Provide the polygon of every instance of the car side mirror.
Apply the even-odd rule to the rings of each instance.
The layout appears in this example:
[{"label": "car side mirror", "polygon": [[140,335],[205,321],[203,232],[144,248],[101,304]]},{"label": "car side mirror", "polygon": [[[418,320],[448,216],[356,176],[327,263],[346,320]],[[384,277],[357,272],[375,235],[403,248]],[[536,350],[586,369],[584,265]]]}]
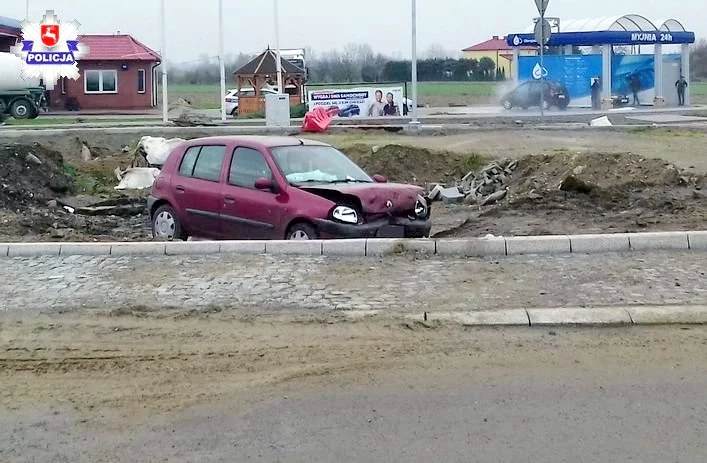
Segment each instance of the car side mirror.
[{"label": "car side mirror", "polygon": [[272,180],[268,178],[263,177],[256,179],[256,180],[254,185],[256,189],[261,190],[265,190],[272,191],[273,189],[273,184]]},{"label": "car side mirror", "polygon": [[378,183],[387,183],[388,179],[384,176],[379,174],[377,174],[372,177],[375,182]]}]

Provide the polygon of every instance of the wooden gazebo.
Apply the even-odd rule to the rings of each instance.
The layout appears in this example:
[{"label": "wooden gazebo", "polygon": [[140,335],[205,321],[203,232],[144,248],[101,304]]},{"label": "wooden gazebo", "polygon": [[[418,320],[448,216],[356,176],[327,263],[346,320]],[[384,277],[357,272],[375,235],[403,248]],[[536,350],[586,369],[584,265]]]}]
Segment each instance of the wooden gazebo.
[{"label": "wooden gazebo", "polygon": [[[255,96],[239,96],[239,106],[238,111],[240,115],[262,112],[265,108],[265,98],[261,91],[264,87],[277,85],[277,53],[269,48],[260,55],[233,73],[235,76],[238,90],[251,87],[255,90]],[[290,94],[290,105],[296,105],[301,103],[305,81],[305,70],[301,69],[288,61],[281,59],[281,68],[283,76],[283,84],[284,88],[279,91]]]}]

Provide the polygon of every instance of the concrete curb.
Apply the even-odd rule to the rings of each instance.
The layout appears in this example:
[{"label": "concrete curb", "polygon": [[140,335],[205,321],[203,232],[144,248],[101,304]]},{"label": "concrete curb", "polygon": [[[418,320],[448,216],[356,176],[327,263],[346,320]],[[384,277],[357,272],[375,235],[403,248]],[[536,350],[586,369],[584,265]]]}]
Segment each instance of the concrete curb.
[{"label": "concrete curb", "polygon": [[[436,313],[425,313],[402,317],[410,321],[468,326],[525,326],[529,327],[568,326],[615,326],[693,324],[707,324],[707,305],[683,306],[669,306],[638,306],[583,308],[552,308],[516,309],[491,311]],[[355,319],[364,318],[362,313],[356,313]]]},{"label": "concrete curb", "polygon": [[707,231],[609,234],[479,238],[459,239],[368,239],[296,241],[268,241],[246,240],[242,241],[132,242],[104,242],[86,243],[56,242],[0,243],[0,257],[94,255],[92,256],[162,255],[257,254],[323,256],[381,256],[412,253],[417,254],[464,257],[495,257],[519,255],[578,254],[662,250],[685,251],[707,251]]}]

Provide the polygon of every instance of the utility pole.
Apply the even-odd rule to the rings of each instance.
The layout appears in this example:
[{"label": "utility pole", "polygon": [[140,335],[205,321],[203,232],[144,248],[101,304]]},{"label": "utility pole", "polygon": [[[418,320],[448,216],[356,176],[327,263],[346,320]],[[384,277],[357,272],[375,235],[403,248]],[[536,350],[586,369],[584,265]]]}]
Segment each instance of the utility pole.
[{"label": "utility pole", "polygon": [[412,108],[408,108],[412,110],[412,116],[410,124],[417,126],[419,124],[417,107],[418,103],[418,90],[417,59],[417,23],[416,0],[411,0],[412,2],[411,6],[412,14],[412,50],[411,69],[412,91]]},{"label": "utility pole", "polygon": [[166,36],[165,4],[165,0],[161,0],[161,34],[162,48],[161,52],[162,80],[162,103],[163,123],[168,124],[168,84],[167,69]]},{"label": "utility pole", "polygon": [[221,120],[226,121],[226,102],[225,104],[226,86],[225,61],[224,50],[224,30],[223,7],[223,0],[218,0],[219,12],[219,54],[220,76],[220,81],[221,93],[220,97],[221,103]]},{"label": "utility pole", "polygon": [[282,94],[285,93],[283,86],[283,82],[280,45],[279,38],[279,15],[278,0],[273,0],[274,4],[274,14],[275,36],[276,55],[277,61],[276,65],[277,67],[277,73],[278,93]]}]

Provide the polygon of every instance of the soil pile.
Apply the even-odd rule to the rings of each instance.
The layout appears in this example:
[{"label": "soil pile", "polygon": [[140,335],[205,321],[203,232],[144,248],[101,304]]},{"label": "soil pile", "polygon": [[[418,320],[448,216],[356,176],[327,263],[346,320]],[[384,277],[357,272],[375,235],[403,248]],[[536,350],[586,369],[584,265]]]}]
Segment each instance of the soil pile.
[{"label": "soil pile", "polygon": [[363,143],[341,148],[349,157],[371,175],[378,174],[386,176],[391,182],[409,183],[424,186],[430,183],[453,181],[470,171],[480,168],[487,160],[476,154],[468,154],[440,151],[433,151],[422,148],[392,144],[372,147]]},{"label": "soil pile", "polygon": [[[628,153],[607,154],[603,153],[576,154],[572,153],[559,153],[554,155],[528,156],[518,159],[516,168],[506,181],[507,193],[503,201],[496,205],[466,209],[466,220],[460,225],[449,228],[441,226],[438,237],[482,236],[488,233],[499,235],[534,235],[615,232],[659,231],[702,229],[707,221],[707,201],[705,176],[687,172],[666,161]],[[443,209],[438,216],[439,221],[447,220]]]},{"label": "soil pile", "polygon": [[29,146],[17,144],[10,145],[0,146],[0,208],[17,212],[23,211],[34,205],[43,204],[59,195],[71,193],[72,180],[64,171],[63,156],[58,152],[47,149],[37,144]]},{"label": "soil pile", "polygon": [[[93,209],[82,206],[96,205],[97,197],[79,198],[71,195],[82,189],[95,189],[92,181],[106,190],[117,181],[104,175],[104,163],[99,159],[82,162],[87,167],[79,173],[76,165],[64,163],[63,154],[40,145],[7,144],[0,146],[0,241],[43,239],[73,241],[129,239],[143,239],[148,233],[148,225],[143,210],[144,198],[139,197],[141,193],[126,197],[112,193],[99,206],[111,205],[115,206],[99,208],[104,215],[96,216]],[[90,213],[81,213],[84,208]]]},{"label": "soil pile", "polygon": [[602,153],[580,154],[562,153],[553,155],[529,156],[520,159],[510,182],[510,199],[512,203],[524,197],[539,199],[538,194],[546,197],[556,195],[567,197],[575,193],[588,195],[595,199],[612,202],[630,199],[633,195],[650,189],[679,188],[698,183],[702,180],[682,171],[673,164],[660,159],[649,159],[635,154],[625,153],[606,154]]}]

